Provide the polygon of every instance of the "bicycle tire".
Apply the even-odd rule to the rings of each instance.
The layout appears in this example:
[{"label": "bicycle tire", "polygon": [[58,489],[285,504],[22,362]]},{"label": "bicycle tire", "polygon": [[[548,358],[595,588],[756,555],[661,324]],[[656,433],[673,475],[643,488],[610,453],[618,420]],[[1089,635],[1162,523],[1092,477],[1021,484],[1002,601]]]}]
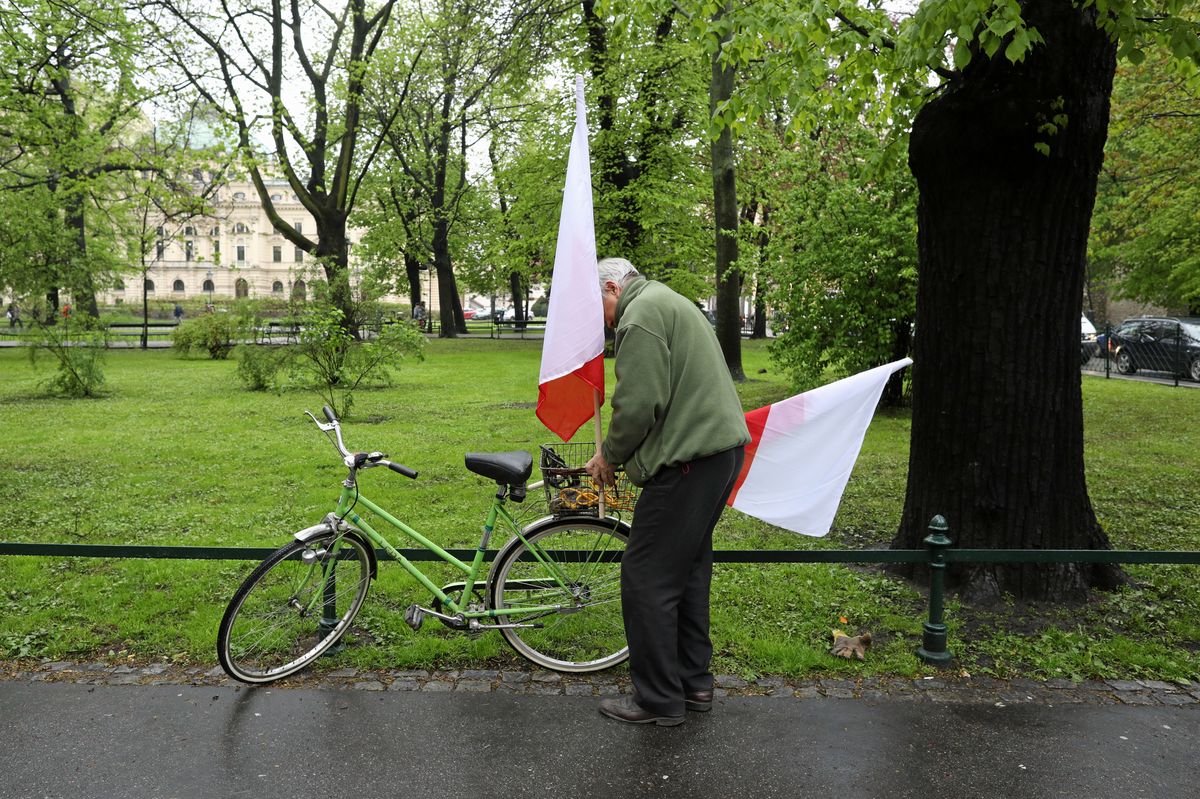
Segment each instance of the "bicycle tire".
[{"label": "bicycle tire", "polygon": [[[275,551],[250,574],[233,596],[218,627],[217,656],[226,673],[240,681],[253,684],[267,683],[292,675],[309,665],[338,641],[349,628],[367,594],[372,573],[370,551],[365,541],[355,533],[335,535],[331,532],[306,541],[294,540]],[[320,629],[326,601],[317,598],[317,592],[325,593],[326,575],[332,573],[335,590],[333,612],[328,630]],[[312,553],[310,562],[302,559],[304,552]]]},{"label": "bicycle tire", "polygon": [[[512,609],[514,613],[496,617],[499,624],[536,623],[539,627],[500,628],[500,632],[508,644],[522,656],[541,667],[559,672],[578,673],[598,671],[615,666],[628,658],[621,608],[620,583],[620,562],[610,556],[623,551],[628,540],[627,527],[615,522],[605,524],[593,519],[578,518],[531,525],[524,534],[525,542],[517,538],[498,555],[489,578],[490,608],[497,610]],[[554,566],[567,579],[565,587],[549,567],[530,555],[530,545],[542,551],[577,552],[581,555],[555,557]],[[544,612],[540,615],[518,612],[520,608],[538,605],[561,605],[564,610]]]}]

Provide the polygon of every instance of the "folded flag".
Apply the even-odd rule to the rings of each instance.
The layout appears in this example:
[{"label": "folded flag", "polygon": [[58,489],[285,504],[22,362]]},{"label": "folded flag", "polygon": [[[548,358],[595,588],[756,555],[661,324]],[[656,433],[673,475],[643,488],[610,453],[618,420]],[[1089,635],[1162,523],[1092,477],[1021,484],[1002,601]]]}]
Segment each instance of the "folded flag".
[{"label": "folded flag", "polygon": [[746,459],[728,503],[731,507],[769,523],[797,533],[819,537],[828,533],[884,386],[891,374],[913,362],[908,357],[852,376],[745,414],[752,440],[746,448]]},{"label": "folded flag", "polygon": [[570,151],[554,263],[539,379],[539,392],[536,415],[548,429],[566,442],[593,415],[597,391],[602,403],[604,394],[604,321],[597,266],[583,80],[578,76],[576,86],[576,121]]}]

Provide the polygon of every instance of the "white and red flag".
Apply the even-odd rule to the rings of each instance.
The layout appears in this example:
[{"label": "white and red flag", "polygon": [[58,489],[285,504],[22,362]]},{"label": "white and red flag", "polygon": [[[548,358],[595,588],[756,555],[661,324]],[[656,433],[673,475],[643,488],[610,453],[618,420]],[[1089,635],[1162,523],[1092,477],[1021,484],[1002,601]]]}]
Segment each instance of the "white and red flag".
[{"label": "white and red flag", "polygon": [[566,441],[594,414],[597,396],[604,401],[604,321],[597,265],[583,79],[578,76],[576,84],[576,121],[570,149],[555,256],[539,380],[539,392],[536,415],[548,429]]},{"label": "white and red flag", "polygon": [[747,446],[743,469],[727,502],[731,507],[769,523],[797,533],[819,537],[828,533],[884,386],[891,374],[913,362],[906,358],[852,376],[745,414],[752,440]]}]

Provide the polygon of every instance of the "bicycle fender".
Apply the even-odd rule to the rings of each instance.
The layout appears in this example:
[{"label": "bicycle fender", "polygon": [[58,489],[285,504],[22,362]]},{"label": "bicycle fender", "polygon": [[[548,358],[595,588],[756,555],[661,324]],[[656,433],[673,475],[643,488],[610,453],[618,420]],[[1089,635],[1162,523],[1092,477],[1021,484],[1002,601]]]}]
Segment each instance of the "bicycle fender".
[{"label": "bicycle fender", "polygon": [[306,543],[321,536],[330,534],[337,529],[342,530],[345,534],[353,536],[359,539],[368,553],[370,575],[373,580],[377,577],[377,556],[375,550],[359,529],[331,515],[321,523],[297,532],[292,535],[296,540]]}]

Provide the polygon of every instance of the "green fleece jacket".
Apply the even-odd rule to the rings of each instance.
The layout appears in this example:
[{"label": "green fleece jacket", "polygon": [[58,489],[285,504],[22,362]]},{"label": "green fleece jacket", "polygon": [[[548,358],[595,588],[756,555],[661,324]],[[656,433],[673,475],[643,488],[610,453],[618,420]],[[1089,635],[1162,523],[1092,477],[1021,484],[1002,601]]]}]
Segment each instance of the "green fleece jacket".
[{"label": "green fleece jacket", "polygon": [[633,483],[644,486],[662,467],[677,465],[748,443],[750,439],[741,405],[711,325],[694,304],[661,283],[638,278],[624,287],[616,308],[615,366],[617,385],[612,397],[612,416],[601,454],[613,465],[623,465]]}]

